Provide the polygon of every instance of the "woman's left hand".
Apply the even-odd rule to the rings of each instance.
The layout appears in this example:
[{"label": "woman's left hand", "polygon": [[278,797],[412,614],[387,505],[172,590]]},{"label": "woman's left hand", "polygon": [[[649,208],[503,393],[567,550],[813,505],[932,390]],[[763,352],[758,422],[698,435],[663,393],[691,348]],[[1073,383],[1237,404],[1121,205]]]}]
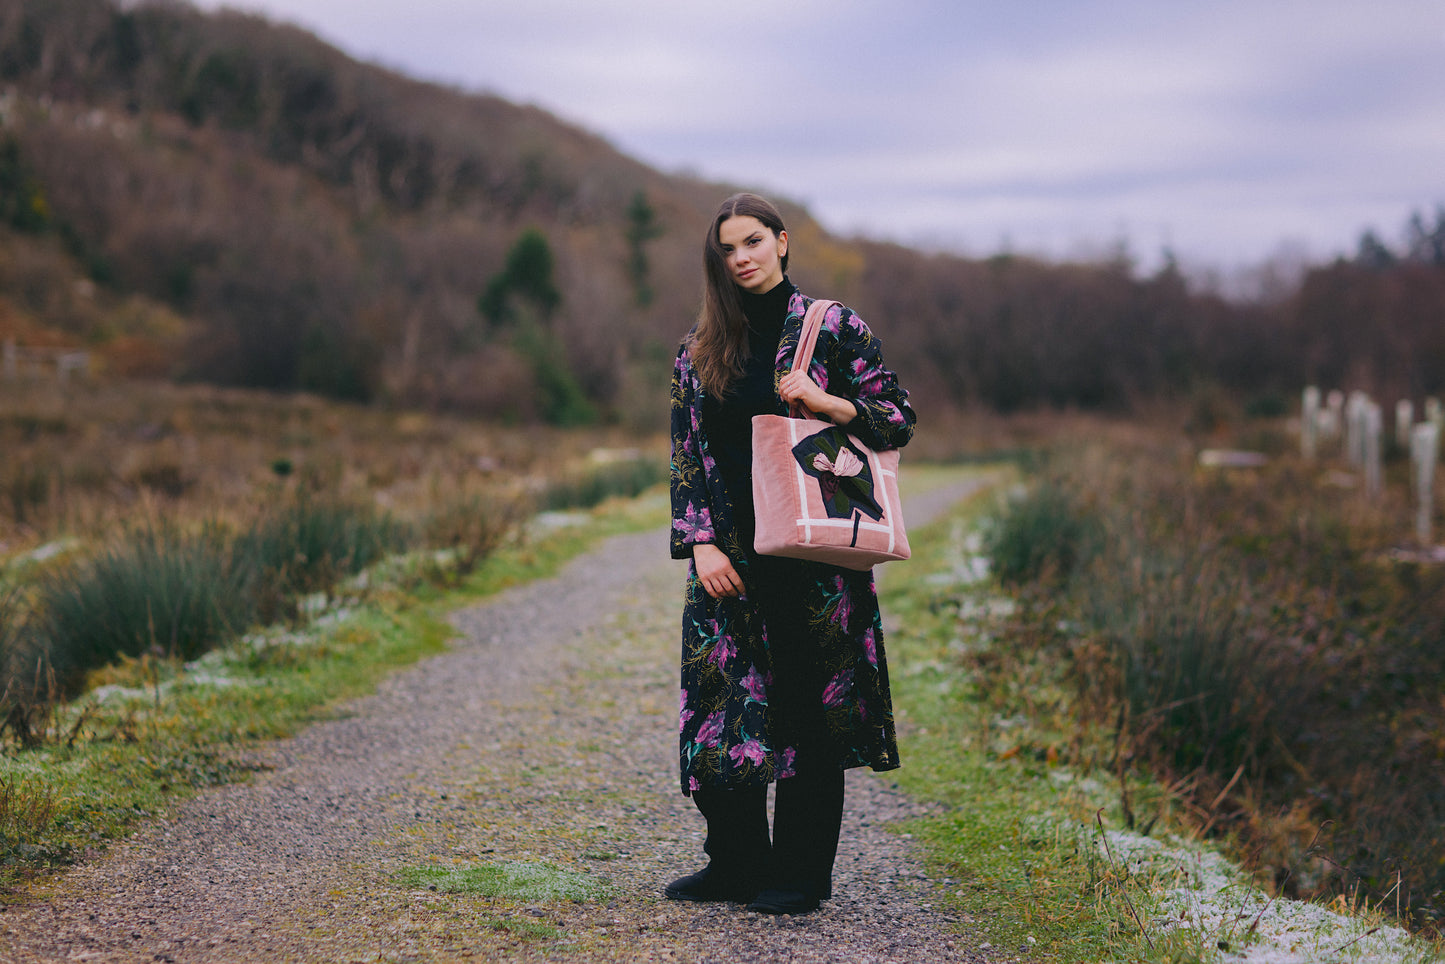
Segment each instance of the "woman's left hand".
[{"label": "woman's left hand", "polygon": [[826,393],[806,372],[801,370],[786,373],[779,382],[778,392],[783,401],[790,405],[801,404],[816,415],[824,415],[836,424],[844,426],[856,417],[858,411],[850,400]]}]

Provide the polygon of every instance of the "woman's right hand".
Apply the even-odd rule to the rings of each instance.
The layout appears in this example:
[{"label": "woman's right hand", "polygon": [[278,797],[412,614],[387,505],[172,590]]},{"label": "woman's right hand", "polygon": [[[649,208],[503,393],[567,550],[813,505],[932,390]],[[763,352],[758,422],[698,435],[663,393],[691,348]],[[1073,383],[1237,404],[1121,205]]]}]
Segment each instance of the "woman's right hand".
[{"label": "woman's right hand", "polygon": [[715,545],[708,543],[700,543],[693,546],[693,559],[698,578],[706,592],[714,599],[741,596],[743,589],[743,582],[726,554]]}]

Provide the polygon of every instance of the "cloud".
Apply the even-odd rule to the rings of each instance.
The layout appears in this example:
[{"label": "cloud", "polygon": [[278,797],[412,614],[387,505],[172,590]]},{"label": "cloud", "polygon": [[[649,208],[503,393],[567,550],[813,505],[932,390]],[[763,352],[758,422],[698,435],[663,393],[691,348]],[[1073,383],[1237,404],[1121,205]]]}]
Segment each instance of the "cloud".
[{"label": "cloud", "polygon": [[849,0],[807,0],[750,7],[655,0],[530,0],[526,3],[467,0],[255,0],[277,17],[294,18],[355,53],[425,76],[543,106],[600,134],[649,163],[776,191],[808,203],[829,226],[909,239],[952,238],[973,248],[1024,237],[1055,253],[1129,234],[1140,247],[1171,243],[1210,258],[1262,257],[1283,238],[1300,237],[1319,250],[1345,248],[1370,223],[1387,231],[1412,208],[1444,201],[1438,173],[1445,154],[1439,95],[1445,88],[1445,7],[1436,0],[1214,0],[1044,0],[1010,5],[954,0],[905,0],[887,5]]}]

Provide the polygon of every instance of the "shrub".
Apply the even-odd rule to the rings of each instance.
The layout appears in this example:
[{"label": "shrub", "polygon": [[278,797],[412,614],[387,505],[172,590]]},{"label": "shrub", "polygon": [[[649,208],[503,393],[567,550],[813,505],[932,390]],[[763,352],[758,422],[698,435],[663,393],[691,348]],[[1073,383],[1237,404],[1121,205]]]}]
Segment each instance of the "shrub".
[{"label": "shrub", "polygon": [[668,467],[657,460],[638,457],[601,464],[585,472],[564,476],[549,483],[537,499],[539,510],[550,511],[571,508],[589,508],[613,497],[630,498],[668,478]]},{"label": "shrub", "polygon": [[50,663],[63,689],[72,690],[87,670],[110,662],[118,657],[150,654],[191,659],[218,643],[229,634],[244,629],[254,615],[252,573],[234,557],[222,532],[212,525],[196,535],[184,535],[170,528],[131,529],[123,540],[86,562],[51,575],[41,585],[38,604]]},{"label": "shrub", "polygon": [[1004,583],[1018,585],[1037,580],[1052,582],[1066,579],[1098,551],[1100,536],[1099,522],[1074,494],[1056,480],[1046,479],[1038,482],[1022,497],[1012,501],[1002,518],[988,534],[984,545],[993,570]]},{"label": "shrub", "polygon": [[596,414],[566,357],[562,340],[554,333],[529,320],[521,323],[513,341],[515,350],[531,367],[539,414],[549,424],[566,427],[587,425],[596,421]]},{"label": "shrub", "polygon": [[1246,760],[1257,770],[1261,756],[1274,757],[1268,724],[1274,705],[1269,685],[1261,685],[1271,667],[1246,619],[1248,589],[1210,557],[1150,547],[1150,555],[1129,560],[1114,554],[1102,557],[1086,578],[1089,596],[1084,603],[1087,625],[1093,626],[1119,664],[1118,682],[1133,740],[1148,747],[1146,754],[1178,774],[1203,768],[1222,770]]},{"label": "shrub", "polygon": [[1273,419],[1282,418],[1290,414],[1291,402],[1278,392],[1270,392],[1253,397],[1245,403],[1244,413],[1246,418],[1257,419]]},{"label": "shrub", "polygon": [[[92,559],[54,573],[42,582],[38,596],[40,651],[63,692],[73,692],[88,671],[125,656],[151,655],[191,660],[256,621],[267,622],[294,613],[298,596],[329,589],[407,542],[405,529],[371,507],[303,494],[257,522],[250,530],[233,539],[213,524],[189,536],[169,527],[136,529]],[[12,690],[20,694],[24,678],[14,670]],[[33,676],[36,659],[27,663]]]},{"label": "shrub", "polygon": [[519,517],[521,508],[514,501],[498,497],[495,493],[470,492],[457,495],[439,502],[424,523],[424,538],[427,545],[435,548],[451,550],[453,555],[449,569],[452,578],[465,577],[500,545]]},{"label": "shrub", "polygon": [[263,518],[237,542],[236,553],[244,568],[255,574],[258,611],[263,621],[270,621],[291,611],[298,596],[330,590],[339,580],[362,570],[389,552],[404,548],[409,538],[401,525],[369,504],[319,497],[301,488],[295,498]]}]

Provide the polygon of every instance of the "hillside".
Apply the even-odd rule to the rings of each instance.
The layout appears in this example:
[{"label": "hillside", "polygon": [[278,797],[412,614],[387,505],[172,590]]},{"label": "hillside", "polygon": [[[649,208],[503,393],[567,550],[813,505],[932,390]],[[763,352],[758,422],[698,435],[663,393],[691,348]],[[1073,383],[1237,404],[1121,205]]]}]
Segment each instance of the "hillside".
[{"label": "hillside", "polygon": [[[541,225],[553,252],[563,305],[551,323],[585,392],[605,400],[626,389],[613,337],[674,342],[694,296],[676,237],[697,235],[717,190],[662,177],[540,111],[415,82],[346,57],[299,30],[228,12],[208,17],[179,5],[149,5],[126,12],[105,1],[7,2],[0,7],[0,48],[6,154],[32,192],[30,222],[12,217],[4,288],[13,312],[89,340],[112,340],[100,327],[132,327],[119,333],[167,343],[170,351],[147,362],[187,376],[273,388],[303,387],[349,397],[389,396],[412,403],[504,410],[518,395],[506,338],[486,329],[476,301],[522,229]],[[619,232],[635,197],[646,198],[664,240],[648,245],[653,303],[639,309]],[[72,261],[94,281],[109,310],[74,302],[92,288],[63,283]],[[171,316],[185,318],[183,341]]]},{"label": "hillside", "polygon": [[[120,374],[173,377],[554,422],[608,419],[645,428],[660,424],[671,353],[695,311],[699,291],[698,248],[708,218],[727,187],[657,172],[544,111],[414,80],[350,58],[302,30],[229,11],[208,16],[174,0],[123,4],[108,0],[0,0],[0,334],[29,343],[85,343]],[[1195,290],[1172,268],[1138,279],[1127,261],[1061,266],[1011,256],[971,260],[828,236],[804,210],[785,204],[796,253],[793,276],[806,290],[848,300],[884,335],[890,359],[925,406],[1124,408],[1144,400],[1221,386],[1242,396],[1294,392],[1305,378],[1351,379],[1368,390],[1438,391],[1445,338],[1426,322],[1445,301],[1439,262],[1330,266],[1339,273],[1264,305],[1239,305]],[[1352,319],[1377,317],[1391,330],[1380,352]],[[1336,316],[1321,327],[1302,304],[1312,289]],[[1445,212],[1431,235],[1422,221],[1422,237],[1445,237]]]}]

